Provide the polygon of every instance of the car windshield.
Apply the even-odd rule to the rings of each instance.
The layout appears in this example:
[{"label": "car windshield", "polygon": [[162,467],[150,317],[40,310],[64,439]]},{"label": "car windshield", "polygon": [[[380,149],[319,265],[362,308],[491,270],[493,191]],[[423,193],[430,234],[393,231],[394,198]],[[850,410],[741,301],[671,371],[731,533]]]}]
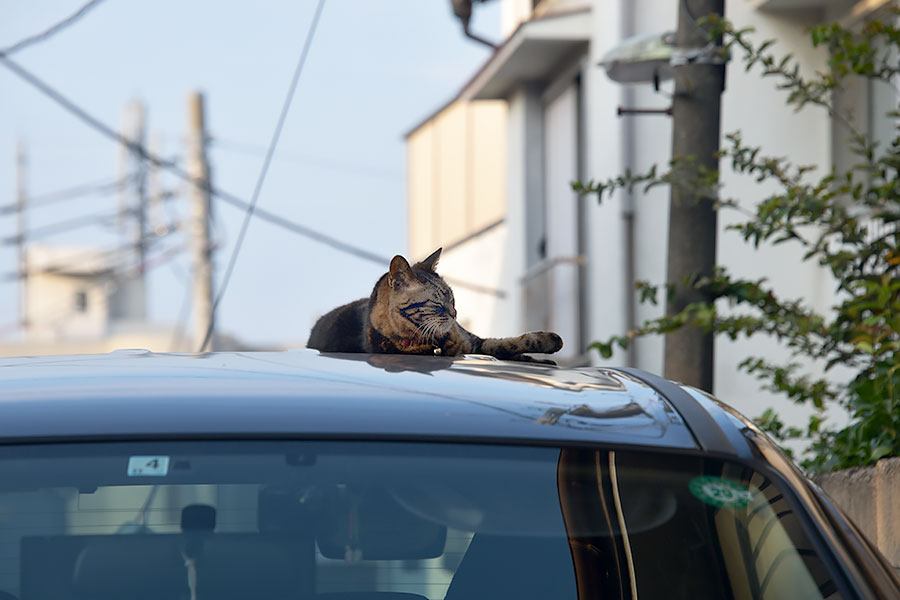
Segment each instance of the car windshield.
[{"label": "car windshield", "polygon": [[285,598],[346,600],[642,598],[838,598],[840,587],[803,532],[802,519],[774,483],[748,467],[712,458],[621,450],[384,442],[199,441],[28,445],[0,447],[0,599]]}]

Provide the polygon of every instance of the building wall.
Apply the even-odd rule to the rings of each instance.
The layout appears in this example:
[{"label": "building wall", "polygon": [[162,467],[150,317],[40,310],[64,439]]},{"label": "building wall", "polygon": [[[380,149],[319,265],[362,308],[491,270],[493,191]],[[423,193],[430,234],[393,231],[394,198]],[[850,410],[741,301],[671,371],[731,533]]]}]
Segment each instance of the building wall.
[{"label": "building wall", "polygon": [[[788,157],[797,165],[818,165],[820,177],[829,171],[831,162],[831,123],[826,111],[810,107],[798,112],[786,105],[787,93],[776,89],[771,80],[762,78],[756,70],[749,73],[735,59],[729,67],[722,105],[722,133],[741,130],[746,144],[763,146],[768,154]],[[752,279],[767,278],[767,283],[784,297],[802,299],[816,310],[827,313],[834,300],[834,286],[828,273],[814,264],[802,262],[803,249],[793,243],[755,249],[727,227],[741,219],[734,211],[722,210],[719,216],[718,257],[735,275]],[[808,409],[785,401],[783,397],[759,390],[759,381],[738,371],[738,364],[750,354],[765,357],[771,360],[788,359],[787,353],[772,340],[759,337],[752,340],[729,341],[721,338],[716,341],[715,394],[751,417],[759,415],[768,406],[777,406],[780,413],[787,421],[805,425]],[[806,29],[810,23],[792,14],[767,13],[753,10],[745,1],[730,1],[725,4],[728,17],[740,25],[756,27],[755,40],[778,39],[773,51],[783,54],[790,53],[798,60],[803,74],[826,70],[826,54],[820,49],[812,49]],[[725,163],[722,170],[723,196],[740,199],[742,206],[752,207],[776,189],[730,172]]]},{"label": "building wall", "polygon": [[503,101],[483,101],[471,103],[456,101],[411,133],[407,139],[409,173],[408,192],[410,254],[414,260],[426,257],[437,248],[457,243],[502,219],[505,213],[506,181],[506,107]]},{"label": "building wall", "polygon": [[816,476],[815,481],[849,517],[895,568],[900,568],[900,504],[896,500],[900,492],[900,458],[889,458],[878,461],[874,466],[854,468]]},{"label": "building wall", "polygon": [[[601,340],[628,330],[626,302],[636,298],[626,286],[625,258],[625,223],[631,206],[634,226],[634,280],[665,281],[668,229],[668,189],[658,188],[647,193],[637,190],[633,197],[622,191],[598,205],[593,198],[588,216],[590,229],[591,337]],[[616,106],[663,108],[671,103],[665,92],[672,84],[664,84],[662,93],[655,92],[650,85],[626,87],[610,81],[602,70],[585,73],[588,86],[588,142],[587,179],[606,179],[627,169],[641,173],[654,164],[666,166],[671,150],[671,119],[659,116],[616,117]],[[830,124],[826,114],[812,110],[797,113],[785,104],[786,95],[754,72],[747,74],[736,60],[729,66],[727,85],[722,102],[722,133],[743,129],[747,142],[767,145],[776,154],[790,156],[802,164],[829,165]],[[808,297],[815,309],[826,310],[834,296],[826,273],[814,265],[802,264],[799,248],[753,249],[727,228],[737,216],[724,210],[719,216],[718,261],[740,277],[769,277],[773,285],[789,297]],[[676,24],[677,4],[640,0],[595,6],[591,64],[596,64],[605,53],[627,36],[669,30]],[[778,349],[768,341],[755,339],[751,342],[716,340],[716,395],[753,417],[775,401],[775,397],[760,392],[757,380],[737,373],[737,364],[750,353],[773,356]],[[726,15],[741,26],[755,26],[758,39],[778,38],[777,50],[793,53],[807,72],[825,67],[823,53],[810,50],[804,22],[797,21],[796,15],[771,15],[752,10],[744,0],[726,2]],[[659,337],[638,340],[631,356],[621,352],[610,361],[618,365],[630,359],[638,367],[661,374],[663,367],[663,341]],[[724,194],[751,206],[764,198],[767,190],[751,179],[733,176],[724,164],[723,174]],[[635,307],[635,323],[662,315],[663,306],[639,305]],[[783,410],[792,421],[800,422],[805,411],[791,405]]]},{"label": "building wall", "polygon": [[[519,334],[516,311],[512,309],[514,301],[508,292],[507,276],[511,271],[506,250],[509,232],[507,224],[503,223],[466,243],[443,252],[438,271],[453,287],[459,323],[469,331],[483,337],[499,337]],[[461,281],[502,291],[503,297],[473,290],[457,283]]]},{"label": "building wall", "polygon": [[[623,122],[616,115],[622,92],[621,87],[609,80],[597,65],[604,54],[622,39],[622,4],[618,2],[596,2],[592,13],[593,35],[583,75],[585,116],[584,180],[604,180],[621,174],[625,167],[623,148]],[[581,200],[585,205],[587,291],[587,342],[604,339],[624,332],[626,323],[625,258],[623,207],[625,199],[620,192],[599,202],[592,195]],[[618,352],[609,360],[603,360],[594,352],[590,355],[595,364],[602,362],[615,366],[627,365],[627,355]]]},{"label": "building wall", "polygon": [[412,260],[422,259],[439,247],[444,248],[438,270],[453,286],[460,323],[478,335],[489,337],[512,335],[517,332],[518,310],[514,297],[508,291],[517,284],[519,272],[510,268],[510,245],[507,226],[507,107],[504,101],[456,101],[412,132],[407,139],[409,174],[408,200],[409,214],[409,247]]},{"label": "building wall", "polygon": [[[28,335],[34,339],[53,340],[68,337],[76,338],[99,337],[106,333],[108,322],[108,295],[102,279],[98,279],[48,273],[32,273],[27,280],[27,300],[26,311],[29,324]],[[79,311],[76,305],[76,296],[79,292],[84,294],[84,311]]]},{"label": "building wall", "polygon": [[[634,235],[636,243],[634,280],[657,282],[665,282],[668,235],[669,191],[662,186],[646,192],[638,190],[630,200],[633,209]],[[662,166],[667,164],[671,154],[672,118],[662,115],[623,117],[620,127],[626,142],[624,155],[634,172],[645,172],[654,164]],[[652,0],[638,0],[632,4],[630,17],[624,19],[627,36],[664,32],[673,28],[677,19],[677,3],[657,3]],[[671,83],[664,83],[661,92],[657,92],[649,85],[622,86],[620,94],[623,105],[637,107],[666,108],[672,103],[670,97]],[[656,373],[663,373],[663,337],[649,337],[636,340],[633,356],[634,366]],[[663,307],[636,303],[634,292],[630,292],[630,301],[634,302],[634,319],[637,324],[663,315]]]},{"label": "building wall", "polygon": [[128,333],[115,334],[94,339],[78,338],[59,339],[52,341],[33,340],[4,344],[0,344],[0,356],[40,356],[86,354],[101,354],[126,349],[143,349],[158,352],[191,352],[196,350],[192,341],[183,336],[178,336],[174,329],[158,328],[154,330],[135,331]]},{"label": "building wall", "polygon": [[501,32],[504,37],[511,35],[520,24],[532,18],[539,18],[551,14],[579,10],[591,7],[593,0],[501,0]]},{"label": "building wall", "polygon": [[[618,106],[664,108],[670,104],[671,82],[658,93],[649,85],[626,87],[610,80],[597,64],[609,50],[631,35],[672,30],[677,20],[678,2],[659,3],[655,0],[593,0],[592,35],[588,53],[581,59],[580,78],[584,139],[581,156],[565,159],[547,144],[555,143],[545,128],[546,95],[554,80],[523,80],[506,97],[505,128],[506,186],[491,188],[505,195],[504,265],[496,282],[510,295],[502,315],[512,328],[528,326],[535,315],[526,314],[521,277],[542,260],[535,244],[554,223],[538,214],[554,195],[545,178],[547,171],[564,172],[558,160],[580,160],[583,180],[604,180],[630,170],[641,173],[654,164],[666,166],[671,152],[672,120],[664,116],[616,116]],[[661,315],[663,306],[637,305],[631,279],[663,283],[666,276],[669,190],[661,187],[646,193],[639,189],[633,194],[618,192],[600,203],[593,197],[581,200],[587,301],[585,305],[585,343],[625,333],[631,325]],[[464,183],[471,172],[457,162],[451,165],[439,154],[459,147],[474,152],[462,134],[462,108],[452,105],[410,136],[410,179],[411,247],[419,257],[470,228],[468,218],[448,209],[453,203],[472,214],[472,206],[451,198],[472,195]],[[746,74],[737,54],[727,70],[727,85],[722,100],[722,133],[743,130],[745,140],[802,164],[815,164],[825,171],[831,164],[832,126],[827,114],[812,107],[799,113],[785,105],[786,95],[755,71]],[[813,308],[826,312],[833,300],[834,286],[823,269],[802,262],[800,248],[753,249],[728,228],[739,216],[726,210],[719,215],[718,261],[739,277],[767,277],[772,286],[787,297],[806,298]],[[753,417],[775,402],[791,423],[802,423],[805,411],[759,389],[759,382],[738,372],[737,364],[748,355],[788,358],[771,340],[717,341],[715,394]],[[826,68],[824,52],[810,48],[806,27],[824,11],[761,11],[745,0],[727,0],[726,16],[740,26],[756,27],[755,40],[778,39],[773,51],[793,54],[806,74]],[[631,364],[659,374],[664,370],[662,338],[639,339],[630,353],[619,352],[609,361],[592,354],[593,363]],[[751,179],[733,175],[725,162],[722,176],[723,194],[751,208],[773,190]],[[530,1],[503,0],[504,29],[508,35],[531,13]],[[481,280],[491,270],[473,262],[467,275]],[[633,275],[627,265],[629,231],[633,232]],[[485,332],[500,335],[509,331],[494,331],[488,322]],[[577,57],[572,57],[559,71],[568,69]],[[561,3],[547,2],[542,11]],[[479,310],[490,315],[486,302]]]}]

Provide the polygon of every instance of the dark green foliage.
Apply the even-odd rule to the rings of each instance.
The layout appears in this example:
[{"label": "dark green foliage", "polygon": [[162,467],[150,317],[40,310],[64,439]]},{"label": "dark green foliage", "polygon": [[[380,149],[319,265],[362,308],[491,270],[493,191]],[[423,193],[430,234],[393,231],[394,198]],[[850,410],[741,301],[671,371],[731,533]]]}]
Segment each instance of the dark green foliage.
[{"label": "dark green foliage", "polygon": [[[640,328],[592,345],[605,357],[611,356],[615,347],[626,348],[635,337],[666,333],[682,327],[699,327],[734,340],[760,335],[771,336],[789,350],[793,358],[787,365],[761,357],[748,357],[739,367],[759,379],[763,388],[783,394],[791,402],[810,405],[815,411],[805,429],[786,427],[773,409],[767,409],[756,421],[778,440],[806,439],[810,450],[803,466],[814,472],[871,464],[884,456],[900,456],[900,234],[900,138],[895,124],[900,113],[892,111],[884,122],[895,127],[889,147],[879,148],[836,108],[835,94],[851,77],[873,78],[896,84],[900,70],[900,30],[894,25],[899,9],[890,6],[885,15],[851,31],[838,25],[817,26],[810,31],[811,44],[828,49],[830,70],[810,77],[803,75],[794,59],[772,55],[773,40],[753,45],[750,29],[737,29],[725,20],[707,19],[713,37],[722,36],[725,51],[742,60],[748,70],[755,68],[787,93],[787,103],[797,109],[822,107],[848,131],[855,164],[817,177],[814,167],[793,164],[788,158],[768,155],[760,148],[745,145],[739,132],[727,134],[720,161],[735,172],[759,181],[777,183],[777,192],[761,199],[719,199],[718,208],[741,211],[742,221],[730,227],[752,246],[791,244],[803,247],[803,259],[827,268],[836,283],[836,303],[829,312],[820,315],[801,299],[786,299],[763,280],[744,280],[719,267],[713,276],[674,283],[700,290],[709,301],[689,305],[680,313],[645,322]],[[685,158],[675,157],[666,173],[627,174],[612,180],[574,185],[576,190],[602,198],[621,188],[646,190],[658,185],[688,186],[701,197],[717,182],[717,173],[697,172]],[[850,426],[838,429],[825,422],[825,409],[841,408],[850,415]],[[637,285],[640,301],[657,304],[660,287],[643,281]],[[845,384],[825,375],[838,364],[850,373]]]}]

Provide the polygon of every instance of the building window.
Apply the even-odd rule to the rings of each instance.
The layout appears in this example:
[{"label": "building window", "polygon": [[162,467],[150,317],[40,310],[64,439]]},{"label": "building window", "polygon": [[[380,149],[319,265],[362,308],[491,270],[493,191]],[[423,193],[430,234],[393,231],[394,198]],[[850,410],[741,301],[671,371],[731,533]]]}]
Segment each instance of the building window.
[{"label": "building window", "polygon": [[79,291],[75,293],[75,300],[74,298],[75,308],[76,312],[83,313],[87,311],[88,300],[86,291]]}]

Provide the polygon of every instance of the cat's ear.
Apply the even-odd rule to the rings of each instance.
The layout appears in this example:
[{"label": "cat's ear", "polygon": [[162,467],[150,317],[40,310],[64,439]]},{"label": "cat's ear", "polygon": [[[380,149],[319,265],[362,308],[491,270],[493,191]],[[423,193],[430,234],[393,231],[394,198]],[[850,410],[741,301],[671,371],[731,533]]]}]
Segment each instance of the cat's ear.
[{"label": "cat's ear", "polygon": [[429,270],[434,272],[437,264],[441,256],[442,248],[438,248],[438,249],[425,259],[415,265],[425,270]]},{"label": "cat's ear", "polygon": [[399,255],[397,255],[391,260],[389,274],[389,284],[394,289],[399,289],[408,285],[417,279],[406,259]]}]

